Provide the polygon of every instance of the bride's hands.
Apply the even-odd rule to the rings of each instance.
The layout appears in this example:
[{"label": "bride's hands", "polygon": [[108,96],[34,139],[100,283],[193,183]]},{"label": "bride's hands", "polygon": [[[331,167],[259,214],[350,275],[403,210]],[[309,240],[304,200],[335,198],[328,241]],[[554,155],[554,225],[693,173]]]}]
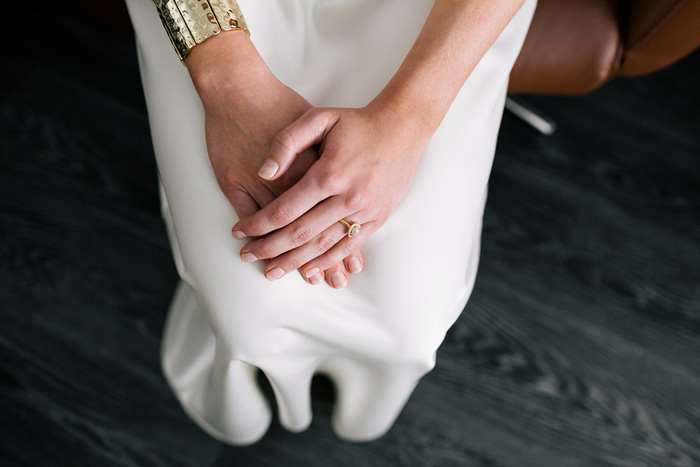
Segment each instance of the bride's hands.
[{"label": "bride's hands", "polygon": [[[298,94],[280,82],[269,70],[245,35],[235,32],[223,34],[203,43],[188,56],[186,63],[204,106],[206,139],[210,160],[220,188],[241,218],[252,214],[271,202],[301,178],[318,157],[315,148],[301,151],[293,168],[273,181],[266,181],[257,176],[258,169],[269,152],[270,146],[275,135],[310,109],[311,105]],[[313,284],[319,283],[325,278],[335,288],[343,287],[347,281],[347,272],[357,273],[362,267],[362,258],[358,250],[354,249],[345,256],[312,276],[303,276]],[[265,275],[270,279],[278,278],[268,268]]]},{"label": "bride's hands", "polygon": [[[496,2],[483,2],[476,0],[436,0],[424,28],[395,75],[372,103],[361,109],[311,109],[300,119],[282,132],[276,139],[269,158],[261,168],[260,177],[273,181],[287,172],[298,153],[316,144],[320,144],[320,157],[299,182],[262,210],[239,221],[234,227],[234,234],[240,237],[272,234],[248,244],[241,251],[248,257],[272,259],[265,270],[281,274],[297,268],[308,277],[338,261],[363,242],[382,225],[405,193],[414,175],[420,155],[447,112],[452,102],[479,61],[523,4],[523,0],[507,0]],[[352,238],[345,237],[347,230],[337,221],[341,219],[362,224],[362,231]]]},{"label": "bride's hands", "polygon": [[[241,251],[243,256],[270,260],[266,271],[280,270],[286,273],[298,268],[309,278],[341,260],[353,251],[383,224],[404,195],[413,179],[419,159],[432,133],[425,130],[414,113],[394,107],[376,99],[366,107],[358,109],[310,109],[298,120],[284,130],[275,138],[268,158],[260,169],[259,175],[266,180],[278,180],[291,171],[308,148],[319,145],[320,158],[295,185],[266,207],[251,216],[241,219],[233,228],[237,235],[266,236],[248,243]],[[347,228],[337,221],[343,217],[349,223],[361,223],[361,232],[352,238],[347,235]]]}]

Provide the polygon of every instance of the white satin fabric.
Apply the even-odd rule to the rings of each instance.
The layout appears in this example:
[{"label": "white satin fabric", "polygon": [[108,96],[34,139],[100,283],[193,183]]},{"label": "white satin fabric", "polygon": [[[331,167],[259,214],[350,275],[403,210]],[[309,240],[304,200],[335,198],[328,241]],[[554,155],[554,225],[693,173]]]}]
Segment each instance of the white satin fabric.
[{"label": "white satin fabric", "polygon": [[[270,407],[256,384],[256,369],[263,370],[275,391],[281,423],[290,430],[303,430],[311,421],[309,385],[316,372],[328,374],[338,389],[332,424],[338,435],[351,440],[372,440],[389,430],[420,378],[434,366],[436,350],[465,305],[473,287],[478,261],[483,207],[510,70],[522,44],[535,8],[535,0],[528,0],[472,73],[422,157],[414,183],[387,223],[364,244],[365,269],[340,291],[326,285],[310,286],[295,272],[272,284],[263,277],[261,264],[243,264],[238,253],[244,243],[231,238],[230,229],[237,219],[234,211],[218,188],[205,148],[203,109],[185,68],[179,63],[150,0],[126,0],[136,29],[143,82],[162,187],[163,211],[181,281],[170,310],[162,350],[163,371],[187,413],[213,437],[235,444],[253,443],[265,434],[270,421]],[[238,0],[252,33],[250,37],[276,76],[316,106],[361,107],[370,101],[392,77],[421,30],[433,2],[426,0]]]}]

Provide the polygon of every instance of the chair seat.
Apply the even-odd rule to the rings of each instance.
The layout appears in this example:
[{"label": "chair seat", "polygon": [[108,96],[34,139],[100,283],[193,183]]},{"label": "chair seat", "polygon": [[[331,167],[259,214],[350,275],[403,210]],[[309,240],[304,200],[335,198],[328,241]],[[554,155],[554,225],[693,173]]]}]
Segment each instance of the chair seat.
[{"label": "chair seat", "polygon": [[533,21],[520,56],[513,69],[509,91],[513,93],[544,94],[580,94],[592,91],[617,76],[636,76],[657,71],[681,59],[700,45],[700,0],[540,0]]},{"label": "chair seat", "polygon": [[538,5],[532,24],[521,53],[512,71],[509,91],[515,93],[542,94],[579,94],[589,92],[597,88],[617,73],[620,64],[621,48],[618,2],[609,0],[539,0]]}]

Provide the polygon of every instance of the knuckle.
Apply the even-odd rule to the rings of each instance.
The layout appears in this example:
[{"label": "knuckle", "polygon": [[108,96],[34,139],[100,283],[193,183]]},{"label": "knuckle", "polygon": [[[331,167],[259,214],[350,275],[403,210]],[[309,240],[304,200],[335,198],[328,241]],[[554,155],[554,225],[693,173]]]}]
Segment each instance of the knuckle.
[{"label": "knuckle", "polygon": [[322,192],[329,193],[336,193],[341,190],[344,182],[344,176],[341,171],[331,170],[327,170],[320,174],[319,186]]},{"label": "knuckle", "polygon": [[262,227],[256,219],[252,219],[247,222],[243,222],[240,227],[248,236],[252,236],[254,237],[259,236],[264,234]]},{"label": "knuckle", "polygon": [[286,271],[292,271],[300,268],[304,263],[297,258],[295,257],[291,257],[286,260],[288,267],[285,268]]},{"label": "knuckle", "polygon": [[310,228],[302,225],[303,226],[293,226],[291,234],[291,239],[294,244],[298,245],[307,243],[312,237],[313,234]]},{"label": "knuckle", "polygon": [[312,107],[306,111],[306,113],[309,117],[314,118],[315,118],[321,115],[325,112],[325,109],[316,107]]},{"label": "knuckle", "polygon": [[233,193],[241,191],[244,192],[246,191],[240,183],[237,177],[231,172],[226,173],[218,177],[218,182],[221,188],[224,193]]},{"label": "knuckle", "polygon": [[343,257],[342,251],[342,247],[327,252],[319,257],[319,264],[321,269],[325,270],[329,268],[333,267],[341,262]]},{"label": "knuckle", "polygon": [[354,244],[353,239],[348,239],[348,241],[342,242],[340,246],[340,250],[338,254],[341,260],[346,257],[352,252],[354,248]]},{"label": "knuckle", "polygon": [[284,149],[291,150],[292,147],[294,147],[295,140],[292,134],[289,130],[285,129],[276,135],[273,141],[274,145],[281,147]]},{"label": "knuckle", "polygon": [[342,254],[337,251],[333,251],[335,252],[330,252],[323,257],[323,264],[324,268],[329,268],[341,262],[342,260]]},{"label": "knuckle", "polygon": [[359,247],[354,243],[353,243],[350,254],[359,258],[363,258],[362,253]]},{"label": "knuckle", "polygon": [[355,191],[349,195],[345,202],[345,208],[351,211],[357,211],[361,209],[366,205],[367,197],[366,193],[363,191]]},{"label": "knuckle", "polygon": [[292,217],[290,211],[286,207],[282,205],[278,205],[271,211],[271,216],[274,222],[278,225],[286,225],[290,222]]},{"label": "knuckle", "polygon": [[257,247],[254,252],[255,256],[259,258],[265,259],[272,258],[276,255],[272,248],[268,245],[262,244]]},{"label": "knuckle", "polygon": [[239,225],[239,229],[243,231],[246,235],[255,237],[259,235],[259,231],[257,223],[253,220],[241,220]]},{"label": "knuckle", "polygon": [[323,235],[324,236],[320,236],[317,242],[318,251],[322,252],[326,252],[334,246],[336,242],[333,238],[329,236]]}]

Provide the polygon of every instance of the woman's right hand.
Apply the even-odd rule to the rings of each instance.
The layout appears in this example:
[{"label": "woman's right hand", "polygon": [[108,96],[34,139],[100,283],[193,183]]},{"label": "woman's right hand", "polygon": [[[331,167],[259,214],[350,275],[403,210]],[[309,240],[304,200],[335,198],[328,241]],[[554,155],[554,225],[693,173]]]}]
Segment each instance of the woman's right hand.
[{"label": "woman's right hand", "polygon": [[[269,153],[271,143],[276,135],[312,107],[305,99],[277,79],[265,64],[246,34],[236,31],[219,34],[198,45],[186,58],[186,64],[205,110],[206,141],[210,160],[220,188],[241,218],[251,215],[271,202],[300,179],[318,158],[316,150],[312,148],[299,154],[284,176],[271,182],[258,177],[258,169]],[[358,273],[362,268],[362,257],[358,249],[354,251],[342,262],[308,280],[311,284],[318,284],[325,278],[332,287],[341,288],[347,284],[348,273]],[[278,279],[271,270],[266,277],[272,281]],[[300,228],[296,235],[302,237],[308,234]],[[243,257],[244,261],[249,262],[256,259]],[[306,237],[305,242],[314,240]]]}]

